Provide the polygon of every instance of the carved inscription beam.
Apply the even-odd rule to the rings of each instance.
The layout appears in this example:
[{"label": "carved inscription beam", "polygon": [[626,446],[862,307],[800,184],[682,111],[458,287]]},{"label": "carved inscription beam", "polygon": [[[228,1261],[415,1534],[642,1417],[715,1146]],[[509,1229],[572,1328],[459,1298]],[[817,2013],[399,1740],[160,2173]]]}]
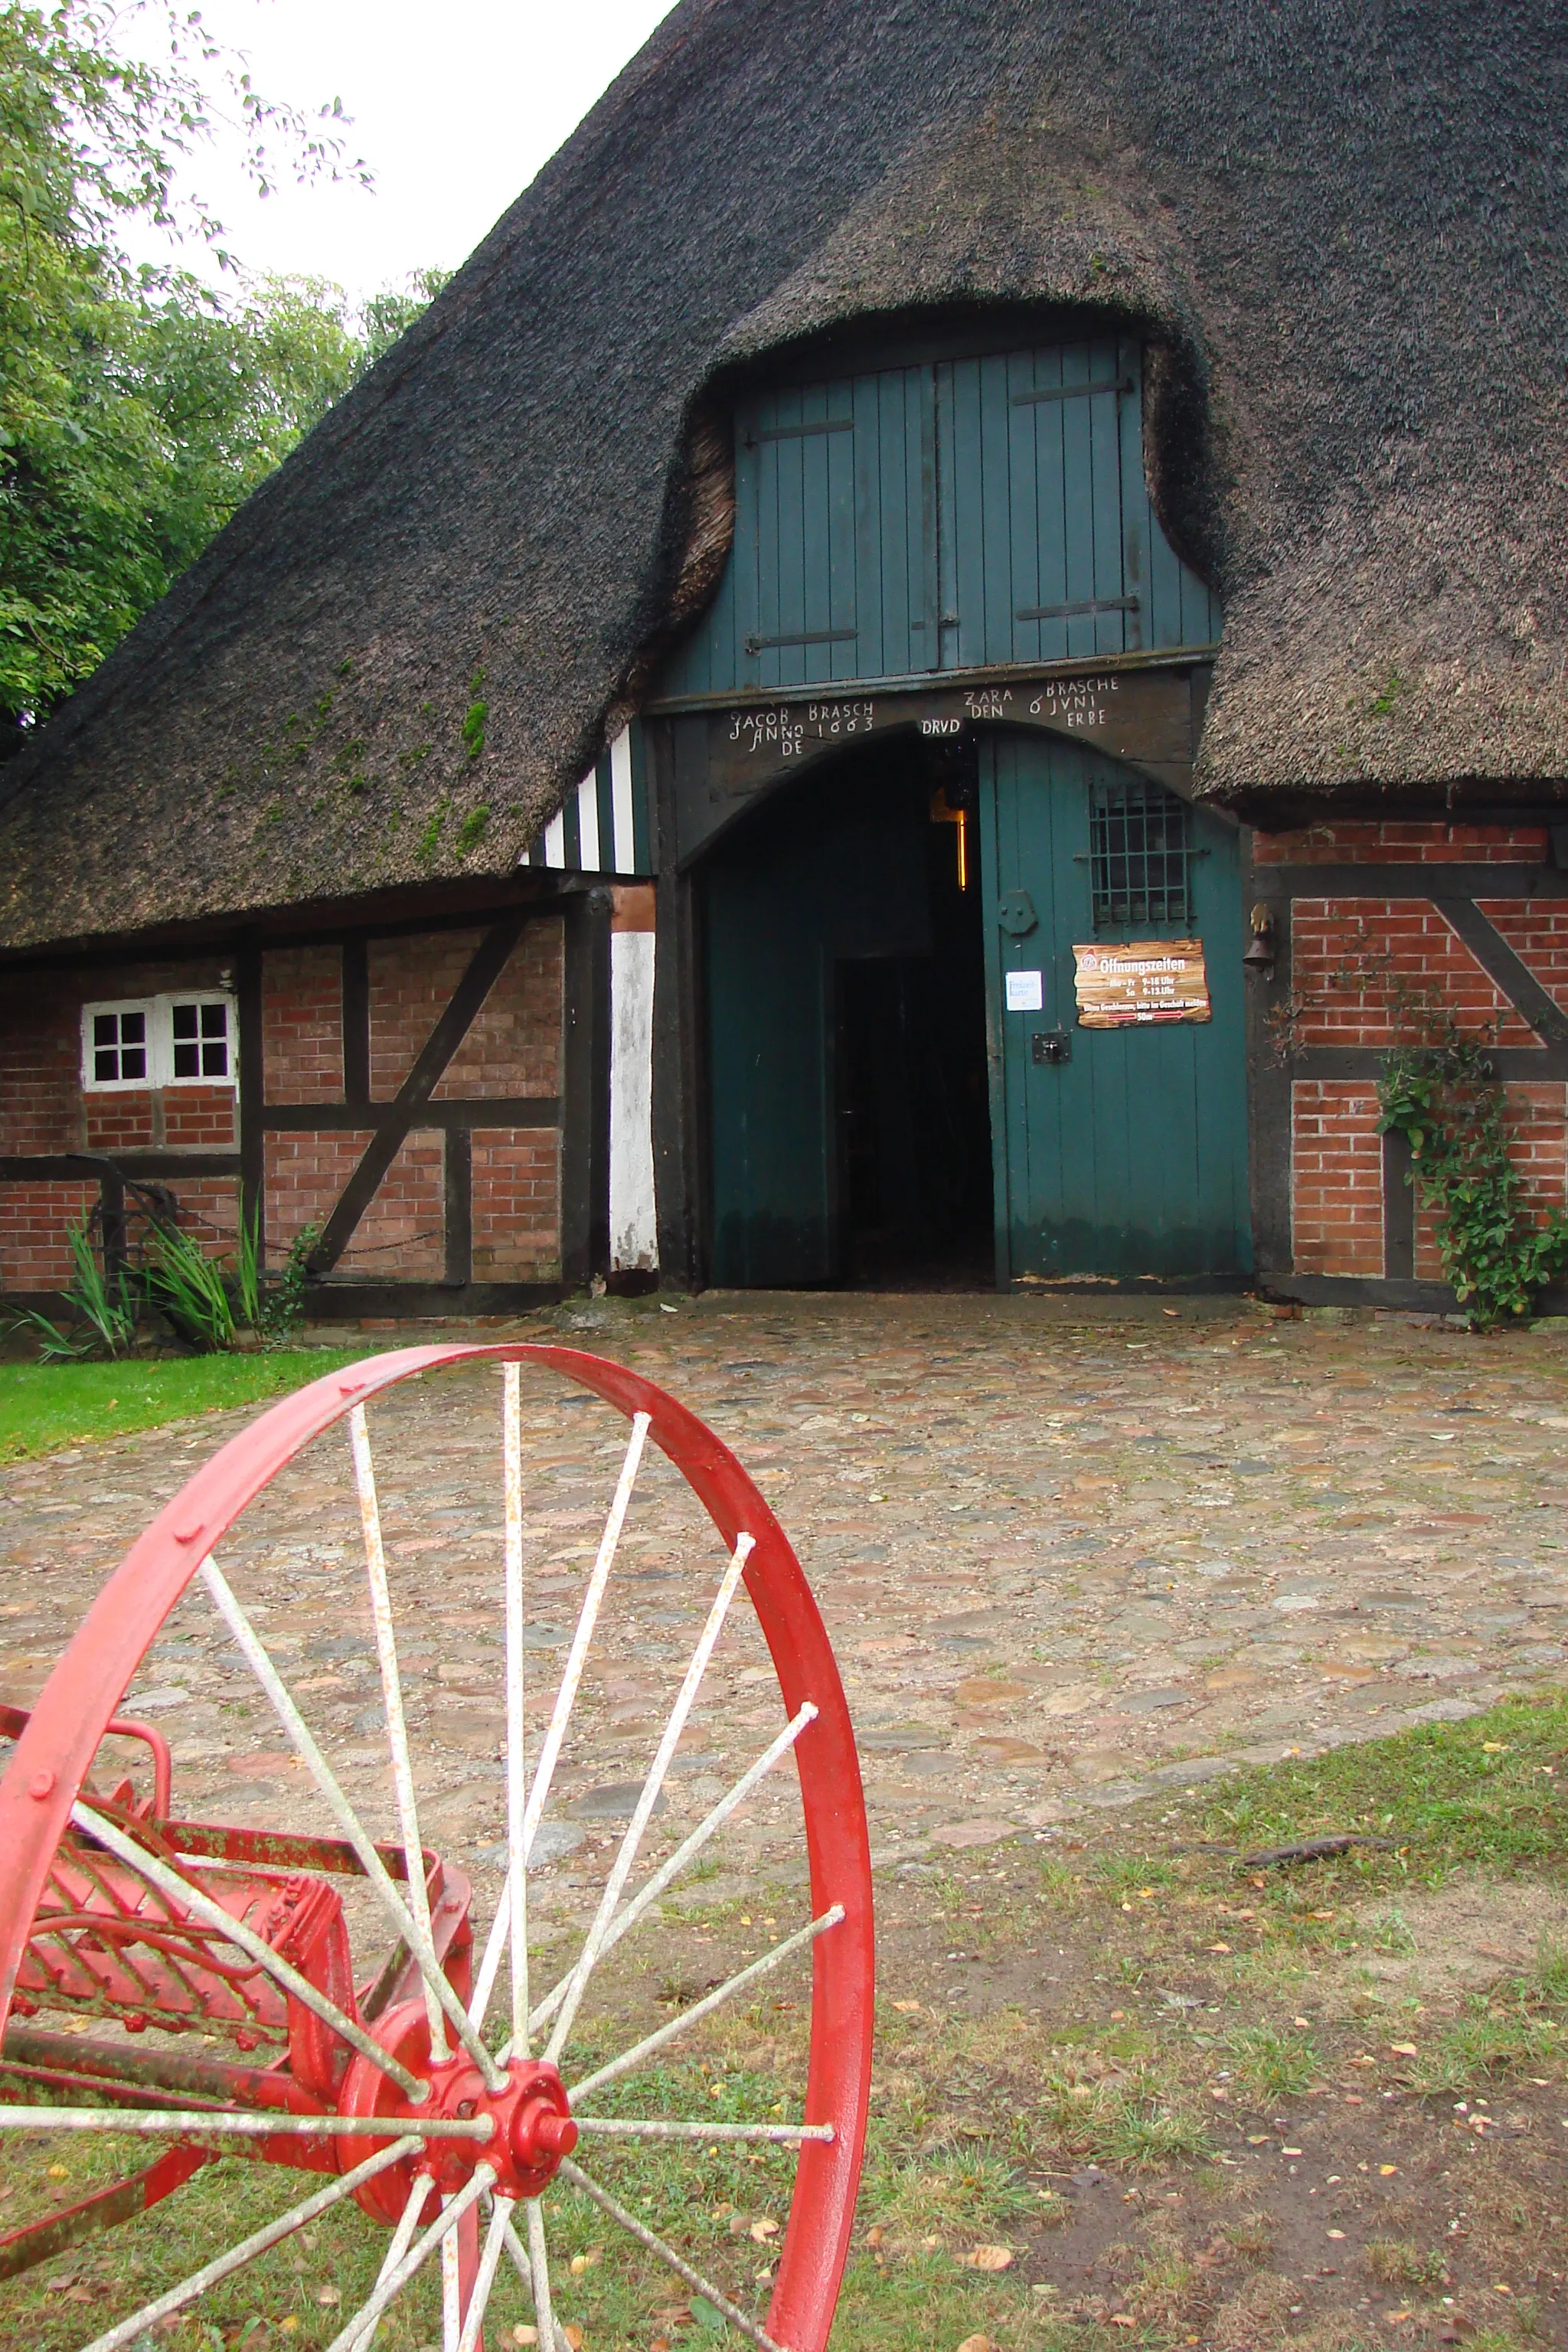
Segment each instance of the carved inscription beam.
[{"label": "carved inscription beam", "polygon": [[1190,797],[1195,728],[1191,669],[1168,667],[1132,670],[1087,665],[1080,670],[985,683],[860,688],[658,715],[653,723],[668,727],[676,804],[678,864],[688,863],[755,799],[819,761],[902,733],[917,740],[955,741],[998,725],[1056,735],[1119,760],[1185,797]]}]

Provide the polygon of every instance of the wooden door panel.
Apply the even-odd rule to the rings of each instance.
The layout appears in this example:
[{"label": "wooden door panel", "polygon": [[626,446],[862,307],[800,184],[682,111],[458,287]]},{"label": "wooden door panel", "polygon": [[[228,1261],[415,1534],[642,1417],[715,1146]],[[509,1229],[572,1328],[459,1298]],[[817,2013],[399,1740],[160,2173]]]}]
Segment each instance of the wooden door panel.
[{"label": "wooden door panel", "polygon": [[763,394],[742,404],[736,417],[736,522],[732,554],[712,608],[660,679],[660,696],[781,688],[1021,663],[1086,660],[1127,651],[1215,642],[1219,612],[1204,583],[1174,555],[1152,513],[1142,468],[1142,349],[1132,338],[1106,338],[867,373]]},{"label": "wooden door panel", "polygon": [[[982,853],[993,968],[994,1130],[1005,1143],[997,1181],[999,1263],[1013,1280],[1072,1276],[1182,1276],[1244,1271],[1249,1264],[1240,955],[1243,942],[1236,836],[1215,820],[1192,814],[1191,907],[1186,921],[1094,927],[1090,885],[1089,794],[1098,778],[1125,772],[1076,746],[999,732],[982,745]],[[1072,946],[1095,940],[1175,936],[1186,932],[1203,938],[1213,1016],[1208,1023],[1089,1031],[1078,1025]],[[1006,1010],[1007,971],[1040,971],[1042,1003],[1038,1012]],[[1038,924],[1023,937],[1001,928],[1004,898],[1026,891]],[[1069,1060],[1041,1066],[1031,1057],[1031,1037],[1055,1029],[1068,1033]]]}]

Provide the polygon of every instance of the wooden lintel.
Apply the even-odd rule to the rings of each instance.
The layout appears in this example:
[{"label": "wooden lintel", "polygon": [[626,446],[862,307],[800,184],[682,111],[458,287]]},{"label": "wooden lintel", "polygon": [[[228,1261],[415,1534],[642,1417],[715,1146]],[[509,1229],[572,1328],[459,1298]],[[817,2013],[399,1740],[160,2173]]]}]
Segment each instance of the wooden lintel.
[{"label": "wooden lintel", "polygon": [[1194,736],[1192,665],[1129,669],[1108,661],[1078,665],[1071,673],[963,684],[936,679],[915,688],[849,687],[670,715],[657,723],[670,738],[676,861],[683,868],[761,796],[821,761],[900,733],[929,742],[961,741],[994,726],[1055,735],[1119,761],[1186,798],[1191,796]]}]

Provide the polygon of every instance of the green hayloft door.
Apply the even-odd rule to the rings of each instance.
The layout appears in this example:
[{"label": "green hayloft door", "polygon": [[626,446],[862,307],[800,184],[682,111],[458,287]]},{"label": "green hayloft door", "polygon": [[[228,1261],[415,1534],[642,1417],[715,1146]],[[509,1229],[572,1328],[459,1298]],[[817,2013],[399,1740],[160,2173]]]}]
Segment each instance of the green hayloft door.
[{"label": "green hayloft door", "polygon": [[[1241,956],[1245,946],[1237,833],[1124,766],[1065,741],[997,732],[981,742],[981,826],[988,943],[998,1271],[1001,1282],[1078,1276],[1170,1277],[1245,1272],[1250,1268]],[[1212,1018],[1081,1026],[1075,950],[1199,940]],[[1108,976],[1100,1000],[1118,1019],[1160,986],[1196,991],[1190,951],[1167,959],[1179,979],[1163,978],[1159,955],[1089,961],[1086,971]]]}]

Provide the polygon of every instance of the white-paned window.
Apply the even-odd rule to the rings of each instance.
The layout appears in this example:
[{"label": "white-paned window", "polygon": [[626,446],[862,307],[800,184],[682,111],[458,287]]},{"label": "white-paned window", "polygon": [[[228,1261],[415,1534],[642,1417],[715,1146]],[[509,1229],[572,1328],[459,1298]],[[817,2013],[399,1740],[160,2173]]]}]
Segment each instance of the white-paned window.
[{"label": "white-paned window", "polygon": [[233,1085],[236,1073],[236,1038],[233,1001],[224,993],[170,993],[142,999],[87,1004],[82,1010],[81,1056],[82,1085],[85,1090],[133,1089],[192,1084]]},{"label": "white-paned window", "polygon": [[156,1003],[153,999],[115,1004],[93,1004],[83,1008],[83,1085],[90,1088],[124,1087],[145,1087],[153,1083],[150,1060],[150,1033]]},{"label": "white-paned window", "polygon": [[229,1001],[222,995],[195,999],[172,999],[169,1003],[171,1032],[171,1082],[230,1079],[232,1060]]}]

